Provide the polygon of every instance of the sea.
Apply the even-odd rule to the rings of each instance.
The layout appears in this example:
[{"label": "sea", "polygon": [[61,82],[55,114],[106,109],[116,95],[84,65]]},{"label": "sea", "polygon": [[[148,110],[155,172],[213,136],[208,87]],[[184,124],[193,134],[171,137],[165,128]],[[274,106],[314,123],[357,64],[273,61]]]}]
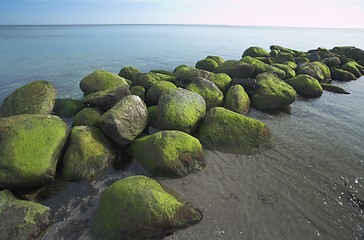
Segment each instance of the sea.
[{"label": "sea", "polygon": [[[156,178],[185,200],[201,210],[204,217],[200,223],[166,237],[165,240],[289,240],[364,240],[364,77],[354,81],[334,83],[348,90],[349,96],[327,92],[317,99],[298,98],[287,111],[272,113],[261,112],[253,109],[247,115],[267,123],[272,133],[272,147],[253,155],[239,155],[214,151],[206,151],[206,169],[179,179]],[[228,59],[239,60],[244,50],[251,46],[260,46],[268,51],[272,44],[304,51],[320,47],[329,49],[338,46],[354,46],[364,49],[364,29],[282,28],[278,27],[181,25],[58,25],[54,26],[0,26],[0,102],[17,88],[33,80],[48,80],[55,85],[59,98],[82,98],[79,82],[87,75],[96,70],[102,69],[117,73],[125,66],[133,66],[145,72],[155,69],[172,71],[177,65],[184,64],[191,66],[208,55],[216,55]],[[130,164],[123,168],[111,168],[103,175],[92,181],[66,182],[58,178],[49,191],[37,200],[51,208],[54,216],[52,224],[36,239],[94,239],[89,232],[101,193],[114,181],[133,175],[141,174],[149,175],[132,159]]]}]

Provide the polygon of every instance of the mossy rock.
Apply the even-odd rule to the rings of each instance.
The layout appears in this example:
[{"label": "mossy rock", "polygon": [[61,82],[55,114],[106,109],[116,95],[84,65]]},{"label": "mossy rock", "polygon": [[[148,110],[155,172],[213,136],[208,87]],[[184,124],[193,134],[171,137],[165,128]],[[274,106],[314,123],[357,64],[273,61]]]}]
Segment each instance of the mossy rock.
[{"label": "mossy rock", "polygon": [[97,209],[92,229],[92,233],[99,239],[108,240],[118,240],[131,239],[135,240],[152,239],[161,239],[179,229],[183,229],[202,221],[202,213],[190,205],[180,200],[167,189],[154,180],[143,176],[133,176],[115,182],[102,194],[99,205]]},{"label": "mossy rock", "polygon": [[178,87],[186,88],[195,78],[200,77],[208,79],[214,74],[208,71],[184,66],[179,68],[174,72],[175,78],[175,85]]},{"label": "mossy rock", "polygon": [[295,71],[289,66],[285,64],[273,64],[272,66],[276,67],[284,71],[286,76],[285,75],[285,79],[295,77],[296,75]]},{"label": "mossy rock", "polygon": [[0,144],[2,139],[5,135],[6,135],[6,133],[12,129],[14,125],[25,120],[38,117],[40,117],[43,115],[31,114],[23,114],[19,115],[16,115],[5,118],[0,118]]},{"label": "mossy rock", "polygon": [[126,66],[121,69],[118,75],[123,78],[127,79],[133,82],[134,81],[138,78],[138,75],[142,73],[140,70],[134,67],[130,66]]},{"label": "mossy rock", "polygon": [[250,48],[246,49],[242,55],[242,57],[248,56],[253,57],[269,57],[269,53],[264,49],[260,47],[254,46],[252,47],[248,47]]},{"label": "mossy rock", "polygon": [[205,70],[211,72],[212,72],[218,67],[218,63],[215,60],[211,59],[203,59],[199,61],[198,61],[195,66],[198,69]]},{"label": "mossy rock", "polygon": [[294,58],[296,63],[299,65],[305,63],[310,62],[310,60],[308,58],[304,57],[296,57]]},{"label": "mossy rock", "polygon": [[330,69],[325,63],[316,61],[317,62],[313,62],[313,64],[314,64],[320,68],[322,73],[324,77],[324,80],[330,80],[331,78],[331,73]]},{"label": "mossy rock", "polygon": [[50,208],[37,203],[22,200],[18,200],[9,190],[4,190],[0,192],[0,216],[2,216],[0,219],[0,239],[11,239],[22,240],[35,239],[50,223],[52,215]]},{"label": "mossy rock", "polygon": [[61,117],[64,118],[70,118],[75,116],[77,112],[78,112],[86,106],[79,100],[67,98],[68,99],[57,99],[54,106],[53,110],[56,115]]},{"label": "mossy rock", "polygon": [[149,72],[153,73],[157,73],[165,75],[168,75],[173,77],[174,76],[173,72],[165,70],[152,70]]},{"label": "mossy rock", "polygon": [[146,97],[146,104],[149,106],[157,105],[160,97],[163,92],[170,89],[174,89],[178,88],[171,82],[165,81],[159,81],[151,86],[147,92]]},{"label": "mossy rock", "polygon": [[213,72],[218,73],[225,73],[231,77],[232,78],[251,78],[255,70],[254,66],[248,63],[243,62],[234,60],[228,60],[223,63],[219,65],[219,67]]},{"label": "mossy rock", "polygon": [[230,87],[225,96],[224,103],[223,107],[224,106],[225,108],[238,113],[242,114],[246,114],[249,112],[250,106],[250,99],[248,95],[244,89],[241,85],[234,85]]},{"label": "mossy rock", "polygon": [[211,59],[215,61],[219,66],[221,64],[226,61],[221,57],[219,56],[214,56],[210,55],[205,58],[207,59]]},{"label": "mossy rock", "polygon": [[362,58],[364,58],[364,50],[363,50],[359,48],[354,47],[349,49],[345,52],[345,56],[354,60],[358,60]]},{"label": "mossy rock", "polygon": [[284,52],[279,52],[276,58],[276,62],[281,63],[287,62],[287,61],[291,62],[295,62],[295,61],[294,57],[292,53]]},{"label": "mossy rock", "polygon": [[276,58],[278,55],[279,51],[277,50],[271,50],[269,53],[270,56],[274,58]]},{"label": "mossy rock", "polygon": [[55,176],[57,161],[63,147],[67,139],[68,133],[68,127],[59,117],[53,116],[40,116],[21,121],[15,124],[2,138],[0,152],[0,188],[24,188],[38,186],[53,180]]},{"label": "mossy rock", "polygon": [[329,57],[331,58],[326,58],[322,60],[322,63],[326,64],[329,68],[335,68],[340,66],[341,64],[340,58],[336,57]]},{"label": "mossy rock", "polygon": [[335,54],[326,49],[322,48],[318,48],[317,51],[317,52],[319,55],[321,59],[321,61],[322,61],[327,58],[335,57]]},{"label": "mossy rock", "polygon": [[195,128],[200,121],[205,116],[206,110],[206,105],[205,101],[202,96],[196,93],[184,89],[178,88],[179,89],[164,91],[159,100],[157,112],[158,122],[160,129],[165,130],[178,130],[189,133],[193,132]]},{"label": "mossy rock", "polygon": [[0,108],[0,117],[8,117],[13,115],[28,114],[48,114],[52,112],[55,103],[56,91],[54,87],[50,82],[40,80],[31,82],[17,89],[11,94],[5,98]]},{"label": "mossy rock", "polygon": [[298,66],[297,73],[298,74],[306,74],[311,76],[316,79],[320,82],[322,82],[325,78],[325,77],[321,69],[318,65],[314,63],[308,62],[309,63],[304,63]]},{"label": "mossy rock", "polygon": [[190,67],[184,64],[178,66],[173,70],[173,74],[175,77],[175,73],[179,70],[186,68],[190,68]]},{"label": "mossy rock", "polygon": [[208,80],[212,81],[220,90],[223,93],[225,93],[230,86],[232,81],[232,79],[225,73],[218,73],[216,74],[212,74]]},{"label": "mossy rock", "polygon": [[108,110],[112,107],[118,102],[125,97],[129,95],[130,95],[129,87],[127,86],[123,86],[117,88],[104,90],[92,93],[89,94],[82,99],[82,102],[87,105],[93,107],[98,108],[104,111]]},{"label": "mossy rock", "polygon": [[279,52],[286,52],[290,53],[295,56],[296,55],[300,53],[302,53],[296,50],[284,47],[277,45],[271,45],[270,48],[270,50],[275,50]]},{"label": "mossy rock", "polygon": [[[362,66],[364,66],[364,58],[362,58],[358,60],[357,63],[361,65]],[[362,74],[364,74],[363,72]]]},{"label": "mossy rock", "polygon": [[307,60],[308,58],[310,62],[317,62],[321,61],[321,58],[317,51],[315,51],[308,53],[306,56]]},{"label": "mossy rock", "polygon": [[329,84],[321,83],[321,86],[323,89],[324,90],[336,93],[343,94],[350,94],[350,93],[346,91],[346,90],[341,87],[335,85]]},{"label": "mossy rock", "polygon": [[295,101],[297,92],[289,85],[279,78],[274,74],[270,73],[262,73],[256,76],[257,85],[256,89],[251,93],[250,99],[253,107],[260,110],[272,110],[285,108]]},{"label": "mossy rock", "polygon": [[176,77],[168,75],[159,73],[155,73],[151,72],[149,73],[139,74],[138,79],[133,82],[132,86],[142,86],[146,89],[148,89],[154,84],[159,81],[163,81],[174,82]]},{"label": "mossy rock", "polygon": [[351,73],[357,78],[361,77],[362,74],[361,73],[354,62],[347,62],[341,66],[341,69],[345,70]]},{"label": "mossy rock", "polygon": [[78,112],[75,116],[72,123],[72,126],[88,126],[99,127],[100,118],[104,112],[102,110],[95,108],[91,108],[87,107]]},{"label": "mossy rock", "polygon": [[204,119],[198,133],[198,138],[204,147],[212,150],[216,150],[233,153],[244,153],[248,154],[256,152],[260,147],[267,144],[270,138],[270,131],[266,124],[262,122],[245,116],[221,107],[216,107],[209,110]]},{"label": "mossy rock", "polygon": [[297,65],[295,62],[291,62],[290,61],[282,63],[288,66],[293,69],[297,69],[298,66]]},{"label": "mossy rock", "polygon": [[144,102],[138,96],[134,95],[129,95],[124,98],[116,104],[109,110],[103,114],[100,120],[100,127],[105,134],[109,137],[116,143],[120,145],[125,145],[130,143],[147,127],[148,123],[148,113],[147,108]]},{"label": "mossy rock", "polygon": [[87,95],[91,93],[109,89],[114,89],[119,87],[128,86],[129,86],[125,79],[121,77],[114,73],[109,72],[104,70],[98,70],[90,74],[81,80],[80,85],[81,90],[84,92],[84,95]]},{"label": "mossy rock", "polygon": [[270,65],[274,64],[272,63],[275,62],[275,60],[269,57],[253,57],[256,59],[266,64]]},{"label": "mossy rock", "polygon": [[289,79],[286,79],[285,82],[292,86],[298,94],[304,97],[311,97],[315,98],[316,97],[320,97],[322,94],[323,90],[318,80],[306,74],[301,74],[297,76]]},{"label": "mossy rock", "polygon": [[193,80],[191,84],[188,85],[186,89],[196,93],[202,96],[204,99],[206,103],[206,109],[208,110],[214,107],[221,106],[223,103],[224,95],[220,90],[213,82],[203,78],[199,77]]},{"label": "mossy rock", "polygon": [[76,126],[71,130],[66,150],[62,163],[62,174],[65,179],[70,180],[92,179],[93,178],[102,172],[112,164],[116,157],[116,152],[110,140],[102,133],[100,129],[94,127],[80,126]]},{"label": "mossy rock", "polygon": [[242,63],[243,62],[249,63],[255,67],[255,71],[253,76],[255,76],[261,73],[267,72],[276,74],[279,78],[284,79],[285,77],[285,72],[282,70],[278,68],[264,63],[256,59],[247,56],[241,59]]},{"label": "mossy rock", "polygon": [[132,154],[144,168],[155,176],[170,177],[182,177],[194,172],[201,170],[205,166],[204,155],[204,151],[199,140],[183,132],[177,131],[166,130],[137,139],[132,143],[130,148]]},{"label": "mossy rock", "polygon": [[130,94],[139,96],[144,102],[145,100],[145,95],[146,91],[144,87],[142,86],[135,86],[131,87],[129,91],[130,91]]},{"label": "mossy rock", "polygon": [[158,122],[157,111],[158,107],[156,106],[151,106],[147,108],[149,117],[149,125],[153,127],[158,129],[159,128],[158,126]]},{"label": "mossy rock", "polygon": [[333,80],[342,81],[348,81],[355,80],[357,79],[355,75],[352,73],[348,71],[341,69],[337,68],[333,68],[331,72],[332,78]]}]

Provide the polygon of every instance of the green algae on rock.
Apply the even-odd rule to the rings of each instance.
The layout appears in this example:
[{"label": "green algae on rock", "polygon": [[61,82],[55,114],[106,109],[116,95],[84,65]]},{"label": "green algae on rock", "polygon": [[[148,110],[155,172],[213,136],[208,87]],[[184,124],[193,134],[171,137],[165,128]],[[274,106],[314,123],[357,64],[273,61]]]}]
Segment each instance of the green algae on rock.
[{"label": "green algae on rock", "polygon": [[253,107],[260,110],[272,110],[284,108],[288,106],[295,101],[297,92],[289,85],[279,78],[274,74],[270,73],[262,73],[257,75],[256,79],[257,81],[257,87],[252,93],[250,97],[251,102]]},{"label": "green algae on rock", "polygon": [[282,70],[276,67],[267,64],[254,58],[247,56],[243,58],[240,61],[248,63],[254,66],[255,68],[254,76],[258,75],[260,73],[268,72],[276,74],[279,78],[284,79],[285,77],[285,72]]},{"label": "green algae on rock", "polygon": [[295,76],[296,76],[295,70],[294,70],[288,65],[284,64],[280,64],[276,63],[276,64],[271,65],[275,67],[276,67],[284,71],[285,73],[285,79],[294,77]]},{"label": "green algae on rock", "polygon": [[178,88],[171,82],[165,81],[159,81],[152,85],[148,90],[146,96],[146,104],[149,106],[157,105],[160,97],[162,93],[163,92],[170,89],[174,89]]},{"label": "green algae on rock", "polygon": [[329,67],[330,68],[335,68],[340,66],[341,64],[340,58],[336,57],[329,57],[331,58],[326,58],[321,61],[323,63]]},{"label": "green algae on rock", "polygon": [[166,130],[137,139],[132,143],[130,148],[133,155],[143,167],[155,176],[172,177],[182,177],[202,169],[205,165],[204,156],[204,151],[199,140],[183,132],[170,130]]},{"label": "green algae on rock", "polygon": [[62,118],[70,118],[76,115],[77,113],[78,112],[86,106],[79,100],[67,98],[68,99],[57,99],[54,106],[53,110],[56,115],[61,117]]},{"label": "green algae on rock", "polygon": [[342,81],[348,81],[355,80],[357,79],[354,74],[348,71],[342,69],[336,68],[335,68],[331,70],[332,78],[333,80]]},{"label": "green algae on rock", "polygon": [[0,108],[0,117],[8,117],[13,115],[28,114],[48,114],[52,112],[55,102],[56,95],[56,91],[53,85],[47,81],[39,80],[37,81],[33,81],[15,90],[15,91],[5,98]]},{"label": "green algae on rock", "polygon": [[212,73],[208,71],[189,67],[183,65],[178,67],[177,67],[174,73],[175,77],[175,83],[177,87],[180,87],[185,88],[197,77],[202,77],[207,79],[211,78],[209,77],[214,73]]},{"label": "green algae on rock", "polygon": [[158,122],[160,129],[165,130],[178,130],[189,133],[193,132],[195,130],[196,126],[205,115],[206,111],[206,105],[205,101],[202,96],[196,93],[183,89],[180,88],[172,90],[168,90],[164,92],[159,99],[157,112]]},{"label": "green algae on rock", "polygon": [[221,64],[226,61],[222,58],[223,57],[210,55],[205,58],[206,59],[211,59],[215,61],[219,66]]},{"label": "green algae on rock", "polygon": [[254,66],[248,63],[243,62],[234,60],[228,60],[220,64],[218,68],[216,68],[214,72],[217,73],[225,73],[231,77],[232,78],[248,78],[252,76],[255,70]]},{"label": "green algae on rock", "polygon": [[112,89],[124,86],[128,86],[128,85],[127,81],[123,78],[114,73],[109,72],[104,70],[97,70],[83,78],[80,83],[80,87],[86,96],[87,95],[91,93],[109,89]]},{"label": "green algae on rock", "polygon": [[[0,118],[0,144],[2,139],[6,134],[6,133],[12,129],[14,125],[25,120],[38,117],[42,117],[44,115],[32,114],[22,114],[20,115],[16,115],[5,118]],[[1,143],[0,145],[1,147]]]},{"label": "green algae on rock", "polygon": [[325,77],[320,67],[314,63],[310,62],[306,63],[304,63],[298,66],[297,73],[298,74],[306,74],[311,76],[316,79],[320,82],[322,82],[325,78]]},{"label": "green algae on rock", "polygon": [[163,74],[159,73],[150,72],[148,73],[139,74],[137,79],[134,82],[133,80],[132,86],[142,86],[146,89],[148,89],[154,84],[159,81],[166,81],[173,82],[175,81],[175,77],[167,74]]},{"label": "green algae on rock", "polygon": [[322,80],[326,81],[331,79],[331,73],[330,69],[325,63],[317,61],[311,63],[313,64],[320,68],[321,71],[324,77],[324,79]]},{"label": "green algae on rock", "polygon": [[119,76],[123,78],[127,79],[133,82],[134,81],[138,78],[138,75],[142,73],[140,70],[134,67],[130,66],[124,66],[120,71],[118,75]]},{"label": "green algae on rock", "polygon": [[284,52],[280,52],[277,54],[276,61],[276,62],[281,63],[281,64],[288,61],[291,62],[295,62],[295,61],[294,57],[292,53]]},{"label": "green algae on rock", "polygon": [[100,118],[104,112],[102,110],[95,108],[91,108],[87,107],[78,112],[75,116],[72,123],[72,126],[88,126],[99,127]]},{"label": "green algae on rock", "polygon": [[92,107],[98,108],[105,111],[109,110],[112,107],[118,102],[125,97],[129,95],[130,95],[129,87],[127,86],[121,86],[123,87],[118,87],[116,88],[103,90],[92,93],[89,94],[82,99],[82,102]]},{"label": "green algae on rock", "polygon": [[40,204],[28,201],[20,200],[16,199],[14,195],[8,190],[0,191],[0,216],[2,216],[0,219],[0,239],[9,239],[24,240],[35,239],[50,223],[52,214],[49,208]]},{"label": "green algae on rock", "polygon": [[206,115],[198,132],[198,138],[204,147],[212,150],[216,150],[233,153],[244,153],[248,154],[253,153],[258,150],[258,148],[268,143],[270,138],[270,131],[266,124],[262,122],[245,116],[221,107],[212,108]]},{"label": "green algae on rock", "polygon": [[148,123],[148,113],[147,108],[144,102],[138,96],[134,95],[130,95],[125,97],[120,101],[116,104],[109,110],[103,114],[100,120],[100,126],[103,132],[109,137],[116,143],[121,145],[125,145],[131,142],[147,127]]},{"label": "green algae on rock", "polygon": [[317,79],[314,78],[309,75],[305,74],[301,74],[297,76],[289,79],[286,79],[285,82],[292,86],[298,94],[304,97],[319,97],[323,94],[323,90],[320,84]]},{"label": "green algae on rock", "polygon": [[139,96],[144,102],[145,100],[146,91],[145,88],[143,86],[134,86],[130,88],[130,94]]},{"label": "green algae on rock", "polygon": [[97,238],[105,240],[137,240],[150,239],[152,240],[161,239],[179,229],[184,229],[192,225],[196,224],[202,220],[202,213],[190,205],[180,200],[164,187],[154,180],[143,176],[133,176],[115,182],[103,193],[98,207],[92,228],[92,232]]},{"label": "green algae on rock", "polygon": [[80,126],[76,126],[71,130],[66,150],[62,163],[63,163],[61,171],[64,178],[68,180],[74,180],[91,179],[110,166],[116,157],[116,152],[112,144],[101,131],[100,129],[94,127]]},{"label": "green algae on rock", "polygon": [[248,56],[253,57],[269,57],[269,53],[264,49],[260,47],[254,46],[252,46],[245,50],[243,54],[242,53],[242,57]]},{"label": "green algae on rock", "polygon": [[155,105],[153,106],[149,106],[147,110],[148,110],[149,120],[149,125],[153,127],[158,129],[159,128],[158,126],[158,122],[157,111],[158,107]]},{"label": "green algae on rock", "polygon": [[214,107],[221,106],[223,103],[224,96],[222,92],[220,90],[213,82],[203,78],[199,77],[197,77],[188,85],[186,89],[196,93],[202,96],[204,99],[206,103],[206,110],[208,110]]},{"label": "green algae on rock", "polygon": [[349,61],[347,62],[341,66],[341,69],[345,70],[351,73],[357,78],[361,77],[361,75],[362,75],[360,71],[357,67],[355,63],[351,61]]},{"label": "green algae on rock", "polygon": [[57,162],[60,153],[67,139],[68,133],[68,127],[59,117],[53,116],[39,116],[16,123],[3,137],[0,144],[0,188],[22,188],[38,186],[53,180],[55,176]]},{"label": "green algae on rock", "polygon": [[203,59],[198,61],[195,66],[198,69],[205,70],[211,72],[212,72],[219,66],[218,64],[215,60],[208,58],[207,59]]},{"label": "green algae on rock", "polygon": [[223,107],[224,106],[225,108],[238,113],[242,114],[246,114],[249,112],[250,106],[250,99],[248,95],[244,89],[241,85],[234,85],[230,87],[225,96],[224,103]]},{"label": "green algae on rock", "polygon": [[344,89],[338,86],[330,84],[321,83],[321,86],[323,89],[324,90],[336,93],[343,94],[351,94],[348,92]]}]

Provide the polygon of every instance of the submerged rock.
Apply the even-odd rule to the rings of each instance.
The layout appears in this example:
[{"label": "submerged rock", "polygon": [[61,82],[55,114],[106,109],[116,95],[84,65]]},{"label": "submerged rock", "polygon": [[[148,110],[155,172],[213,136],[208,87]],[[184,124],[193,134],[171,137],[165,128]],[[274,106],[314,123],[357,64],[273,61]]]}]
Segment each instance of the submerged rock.
[{"label": "submerged rock", "polygon": [[242,57],[248,56],[253,57],[268,57],[270,56],[268,52],[264,49],[260,47],[252,46],[254,47],[248,47],[250,48],[246,49],[242,55]]},{"label": "submerged rock", "polygon": [[68,127],[59,117],[53,116],[39,116],[16,123],[3,137],[0,144],[0,188],[24,188],[42,185],[53,180],[55,176],[57,162],[60,153],[67,139],[68,133]]},{"label": "submerged rock", "polygon": [[112,107],[118,102],[125,97],[129,95],[130,95],[129,87],[127,86],[123,86],[117,88],[104,90],[92,93],[89,94],[82,99],[82,102],[92,107],[95,107],[105,111],[109,110]]},{"label": "submerged rock", "polygon": [[157,105],[160,97],[163,92],[170,89],[174,89],[178,88],[171,82],[165,81],[159,81],[151,86],[147,92],[146,97],[146,104],[149,106]]},{"label": "submerged rock", "polygon": [[296,97],[296,91],[289,85],[282,80],[278,78],[275,74],[269,73],[262,73],[256,76],[257,86],[255,90],[251,93],[250,99],[254,108],[261,110],[271,110],[284,108],[288,106],[295,101]]},{"label": "submerged rock", "polygon": [[124,98],[116,104],[109,110],[103,114],[100,120],[100,126],[103,132],[109,137],[116,143],[121,145],[125,145],[131,142],[147,127],[148,123],[148,113],[147,108],[144,102],[138,96],[134,95],[129,95]]},{"label": "submerged rock", "polygon": [[13,115],[28,114],[48,114],[52,112],[55,103],[56,91],[54,87],[50,82],[40,80],[31,82],[17,89],[11,94],[5,98],[0,108],[0,117],[8,117]]},{"label": "submerged rock", "polygon": [[120,240],[133,239],[137,240],[148,239],[161,239],[179,229],[183,229],[202,221],[202,213],[193,207],[177,198],[168,190],[152,179],[142,176],[133,176],[118,181],[112,184],[103,194],[97,209],[92,231],[97,238],[105,240]]},{"label": "submerged rock", "polygon": [[246,114],[249,112],[250,106],[250,100],[248,95],[244,89],[241,85],[234,85],[230,87],[225,96],[224,102],[224,106],[225,108],[238,113],[242,114]]},{"label": "submerged rock", "polygon": [[179,88],[178,89],[165,91],[162,95],[159,100],[157,112],[158,122],[159,127],[163,130],[178,130],[189,133],[193,132],[196,126],[199,122],[205,115],[206,111],[206,105],[205,101],[202,96],[196,93]]},{"label": "submerged rock", "polygon": [[116,157],[116,153],[112,144],[98,128],[82,126],[76,126],[71,130],[67,146],[63,160],[62,173],[63,177],[68,180],[75,180],[90,179],[96,176],[112,164]]},{"label": "submerged rock", "polygon": [[219,67],[215,69],[214,73],[225,73],[231,77],[232,78],[248,78],[252,76],[255,70],[254,66],[250,64],[244,62],[233,60],[228,60],[223,63],[219,65]]},{"label": "submerged rock", "polygon": [[40,204],[22,200],[17,200],[9,190],[5,190],[0,192],[0,216],[2,216],[0,219],[0,239],[12,239],[23,240],[34,239],[50,224],[51,218],[51,210],[47,207]]},{"label": "submerged rock", "polygon": [[84,108],[76,114],[73,120],[72,124],[73,128],[75,126],[88,126],[99,127],[100,118],[104,112],[102,110],[95,108]]},{"label": "submerged rock", "polygon": [[138,75],[142,73],[140,70],[134,67],[130,66],[126,66],[121,69],[118,75],[123,78],[127,79],[133,82],[134,81],[138,78]]},{"label": "submerged rock", "polygon": [[132,144],[130,148],[133,156],[139,161],[142,166],[155,176],[172,177],[182,177],[202,169],[205,165],[204,156],[204,152],[199,140],[183,132],[177,131],[171,131],[167,130],[143,137],[135,140]]},{"label": "submerged rock", "polygon": [[255,69],[254,76],[258,75],[256,74],[267,72],[276,74],[279,78],[284,79],[285,77],[285,72],[282,70],[278,68],[271,65],[269,65],[258,60],[250,57],[248,56],[245,57],[240,60],[243,62],[245,62],[251,64],[255,67]]},{"label": "submerged rock", "polygon": [[212,150],[217,150],[234,153],[251,153],[257,150],[261,146],[267,143],[270,137],[270,130],[264,123],[259,121],[221,107],[212,108],[206,115],[198,132],[198,138],[205,147]]},{"label": "submerged rock", "polygon": [[220,90],[213,82],[200,77],[198,77],[193,80],[191,84],[188,85],[186,89],[196,93],[202,96],[204,99],[206,103],[206,109],[208,110],[212,108],[217,106],[221,106],[223,103],[224,96],[222,92]]},{"label": "submerged rock", "polygon": [[208,59],[203,59],[197,62],[195,66],[198,69],[205,70],[211,72],[212,72],[219,66],[218,63],[214,60],[210,58],[206,58]]},{"label": "submerged rock", "polygon": [[338,86],[330,84],[321,83],[321,86],[324,90],[336,93],[343,94],[351,94],[348,92],[344,89]]},{"label": "submerged rock", "polygon": [[77,111],[78,112],[86,106],[79,100],[73,99],[68,99],[70,98],[66,99],[57,99],[54,106],[53,110],[55,113],[57,115],[63,118],[70,118],[76,115]]},{"label": "submerged rock", "polygon": [[323,90],[318,80],[306,74],[301,74],[297,76],[289,79],[286,79],[285,82],[292,86],[299,95],[306,97],[320,97],[322,94]]},{"label": "submerged rock", "polygon": [[127,81],[123,78],[114,73],[109,72],[104,70],[98,70],[90,74],[81,80],[80,85],[81,90],[83,91],[85,95],[87,95],[91,93],[109,89],[114,89],[119,87],[128,86],[128,85]]}]

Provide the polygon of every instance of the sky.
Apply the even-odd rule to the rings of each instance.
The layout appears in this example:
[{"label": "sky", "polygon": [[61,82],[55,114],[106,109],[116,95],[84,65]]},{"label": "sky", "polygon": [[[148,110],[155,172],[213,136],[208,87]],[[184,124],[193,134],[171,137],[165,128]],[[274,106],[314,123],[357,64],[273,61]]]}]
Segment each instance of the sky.
[{"label": "sky", "polygon": [[364,28],[364,0],[174,0],[55,0],[0,0],[0,25],[76,24],[202,24],[225,25],[272,26],[305,27],[353,28]]}]

